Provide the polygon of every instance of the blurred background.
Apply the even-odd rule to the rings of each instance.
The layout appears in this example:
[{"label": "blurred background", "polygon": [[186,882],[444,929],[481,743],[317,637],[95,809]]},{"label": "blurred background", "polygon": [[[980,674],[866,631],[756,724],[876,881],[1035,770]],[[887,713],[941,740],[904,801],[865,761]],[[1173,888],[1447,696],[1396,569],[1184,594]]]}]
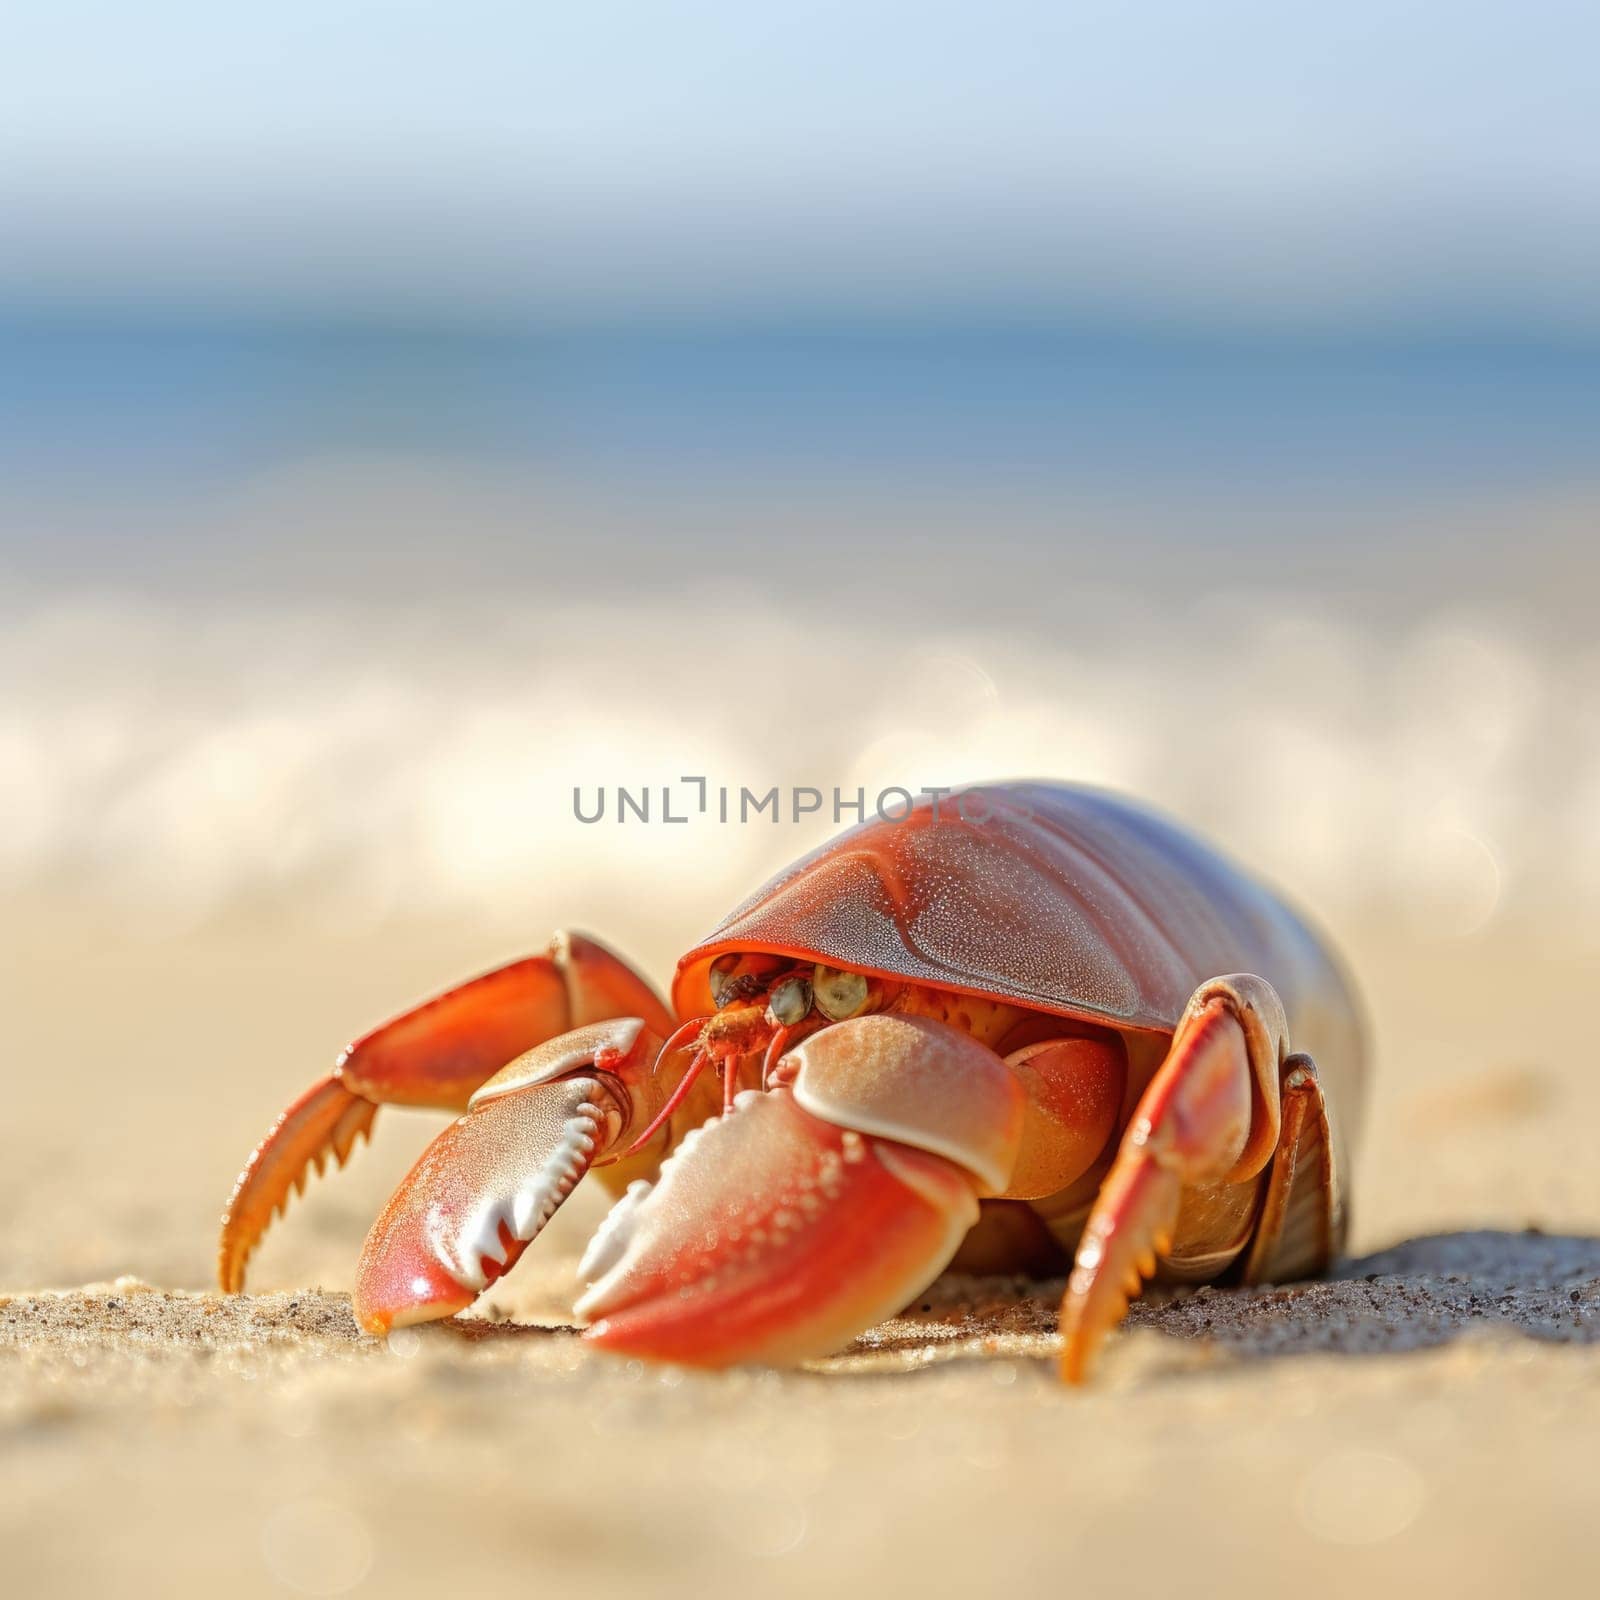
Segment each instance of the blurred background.
[{"label": "blurred background", "polygon": [[[833,829],[831,815],[738,825],[577,823],[573,788],[918,786],[1056,775],[1134,791],[1215,837],[1331,929],[1368,997],[1379,1081],[1355,1179],[1357,1251],[1455,1226],[1596,1230],[1598,1080],[1574,1050],[1600,944],[1600,649],[1594,626],[1600,498],[1600,13],[1579,2],[1113,3],[459,4],[58,0],[7,14],[0,91],[0,1291],[136,1275],[167,1288],[204,1288],[231,1179],[275,1112],[371,1023],[570,924],[598,932],[658,974],[742,894]],[[439,1503],[478,1519],[477,1478],[439,1439],[509,1418],[449,1353],[402,1405],[322,1387],[216,1425],[208,1466],[185,1465],[197,1410],[140,1489],[117,1422],[98,1434],[30,1367],[0,1408],[31,1444],[5,1482],[40,1592],[68,1572],[101,1593],[154,1530],[210,1584],[345,1593],[371,1568],[391,1589]],[[426,1116],[384,1113],[375,1149],[303,1201],[256,1258],[256,1287],[347,1286],[364,1229],[429,1130]],[[1105,1423],[1073,1459],[1104,1464],[1111,1565],[1150,1540],[1136,1483],[1209,1480],[1226,1386],[1171,1458],[1173,1383],[1150,1400],[1147,1456],[1115,1475]],[[1498,1464],[1423,1549],[1430,1581],[1504,1571],[1460,1533],[1505,1521]],[[789,1479],[841,1472],[803,1380],[800,1403],[752,1439]],[[541,1474],[494,1487],[519,1512],[521,1571],[575,1559]],[[1465,1440],[1441,1412],[1408,1460],[1528,1460],[1510,1401]],[[578,1199],[523,1273],[558,1322],[570,1295],[570,1250],[595,1217]],[[1212,1498],[1269,1506],[1313,1455],[1295,1434],[1271,1483],[1224,1473]],[[1025,1501],[975,1501],[962,1453],[911,1447],[951,1473],[942,1513],[1022,1516]],[[693,1529],[747,1477],[719,1456],[690,1508],[659,1507]],[[322,1535],[368,1553],[344,1583],[318,1554]],[[313,1508],[280,1583],[283,1505]],[[566,1487],[612,1501],[607,1454]],[[528,1380],[526,1342],[498,1347],[515,1395]],[[1378,1395],[1361,1450],[1406,1411]],[[672,1413],[649,1461],[679,1461]],[[84,1483],[104,1513],[81,1539]],[[1264,1559],[1256,1520],[1235,1566]],[[1300,1589],[1323,1567],[1289,1553]]]},{"label": "blurred background", "polygon": [[1135,789],[1207,826],[1318,905],[1375,905],[1432,935],[1473,936],[1526,904],[1600,896],[1600,675],[1591,626],[1600,361],[1600,156],[1588,69],[1600,32],[1590,7],[1356,3],[1312,20],[1261,5],[766,6],[283,4],[252,20],[180,3],[142,11],[72,0],[15,17],[0,84],[0,555],[4,555],[0,877],[11,894],[80,893],[153,931],[192,928],[235,910],[341,928],[447,910],[531,933],[558,915],[598,920],[660,959],[819,829],[685,835],[572,828],[571,782],[933,783],[1040,770]]}]

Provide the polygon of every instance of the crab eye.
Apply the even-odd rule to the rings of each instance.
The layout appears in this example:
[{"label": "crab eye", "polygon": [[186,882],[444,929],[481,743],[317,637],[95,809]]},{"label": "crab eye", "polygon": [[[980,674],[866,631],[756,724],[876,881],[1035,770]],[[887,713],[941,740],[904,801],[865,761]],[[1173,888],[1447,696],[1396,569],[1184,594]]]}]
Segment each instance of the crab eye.
[{"label": "crab eye", "polygon": [[859,973],[835,970],[819,964],[814,968],[813,985],[817,1007],[832,1020],[843,1020],[858,1014],[865,1006],[868,999],[868,984],[866,978]]},{"label": "crab eye", "polygon": [[773,988],[769,997],[769,1009],[773,1019],[782,1026],[791,1026],[800,1022],[810,1012],[813,995],[811,983],[803,977],[795,976],[786,979]]},{"label": "crab eye", "polygon": [[709,984],[714,1005],[719,1011],[736,998],[739,991],[735,978],[735,970],[739,962],[738,955],[729,955],[720,958],[712,964],[709,975]]}]

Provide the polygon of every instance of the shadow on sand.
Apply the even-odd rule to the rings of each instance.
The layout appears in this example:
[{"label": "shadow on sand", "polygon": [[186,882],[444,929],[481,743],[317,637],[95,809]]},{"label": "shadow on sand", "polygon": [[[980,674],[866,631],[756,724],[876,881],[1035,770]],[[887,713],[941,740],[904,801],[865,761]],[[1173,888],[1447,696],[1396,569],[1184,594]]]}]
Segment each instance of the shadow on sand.
[{"label": "shadow on sand", "polygon": [[[1344,1261],[1325,1280],[1249,1288],[1216,1286],[1153,1292],[1130,1308],[1125,1327],[1158,1331],[1176,1339],[1208,1342],[1233,1361],[1315,1353],[1388,1354],[1439,1346],[1470,1332],[1505,1329],[1545,1342],[1572,1344],[1600,1343],[1600,1237],[1482,1230],[1420,1236],[1366,1257]],[[899,1351],[988,1335],[1053,1333],[1063,1283],[947,1276],[898,1319],[869,1335],[856,1348],[859,1353]]]},{"label": "shadow on sand", "polygon": [[[1585,1344],[1600,1341],[1600,1237],[1481,1230],[1419,1236],[1367,1257],[1342,1262],[1327,1279],[1269,1288],[1204,1290],[1152,1304],[1137,1320],[1177,1337],[1208,1337],[1255,1357],[1325,1351],[1349,1354],[1388,1353],[1442,1345],[1470,1330],[1507,1328],[1546,1342]],[[1227,1315],[1216,1314],[1225,1299]]]}]

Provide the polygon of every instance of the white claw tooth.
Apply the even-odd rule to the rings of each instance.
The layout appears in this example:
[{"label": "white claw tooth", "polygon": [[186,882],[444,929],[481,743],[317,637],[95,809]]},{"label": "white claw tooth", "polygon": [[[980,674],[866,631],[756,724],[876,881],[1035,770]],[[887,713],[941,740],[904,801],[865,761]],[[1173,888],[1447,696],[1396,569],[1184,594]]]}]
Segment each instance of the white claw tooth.
[{"label": "white claw tooth", "polygon": [[599,1225],[589,1242],[579,1265],[579,1279],[586,1284],[592,1284],[608,1273],[621,1257],[631,1237],[639,1209],[652,1192],[652,1183],[642,1179],[634,1181],[616,1202]]},{"label": "white claw tooth", "polygon": [[500,1237],[500,1226],[504,1211],[499,1197],[489,1195],[479,1202],[453,1234],[435,1240],[435,1252],[444,1268],[465,1288],[481,1293],[489,1281],[483,1265],[486,1259],[499,1263],[504,1249]]},{"label": "white claw tooth", "polygon": [[553,1208],[554,1186],[539,1184],[520,1191],[514,1198],[511,1216],[512,1233],[519,1239],[530,1240],[537,1235]]},{"label": "white claw tooth", "polygon": [[566,1123],[563,1143],[552,1154],[544,1168],[513,1196],[511,1215],[512,1232],[520,1241],[531,1241],[538,1234],[571,1190],[587,1165],[587,1157],[595,1147],[594,1133],[598,1124],[588,1112],[598,1113],[591,1105],[579,1106],[579,1114]]}]

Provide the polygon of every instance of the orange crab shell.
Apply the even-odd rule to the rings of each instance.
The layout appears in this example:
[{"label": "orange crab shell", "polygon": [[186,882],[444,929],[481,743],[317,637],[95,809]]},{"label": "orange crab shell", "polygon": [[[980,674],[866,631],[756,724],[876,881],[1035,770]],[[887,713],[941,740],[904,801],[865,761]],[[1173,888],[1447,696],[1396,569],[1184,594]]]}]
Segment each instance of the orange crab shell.
[{"label": "orange crab shell", "polygon": [[[918,803],[903,820],[874,818],[820,847],[760,888],[679,961],[672,990],[678,1016],[711,1012],[710,964],[723,953],[762,951],[991,998],[1128,1031],[1170,1036],[1198,984],[1220,971],[1248,968],[1277,987],[1296,1043],[1329,1064],[1360,1059],[1359,1047],[1351,1048],[1355,1009],[1347,984],[1316,936],[1280,899],[1199,840],[1137,804],[1091,789],[1032,783],[976,787]],[[1354,1082],[1328,1085],[1348,1115],[1360,1089]]]}]

